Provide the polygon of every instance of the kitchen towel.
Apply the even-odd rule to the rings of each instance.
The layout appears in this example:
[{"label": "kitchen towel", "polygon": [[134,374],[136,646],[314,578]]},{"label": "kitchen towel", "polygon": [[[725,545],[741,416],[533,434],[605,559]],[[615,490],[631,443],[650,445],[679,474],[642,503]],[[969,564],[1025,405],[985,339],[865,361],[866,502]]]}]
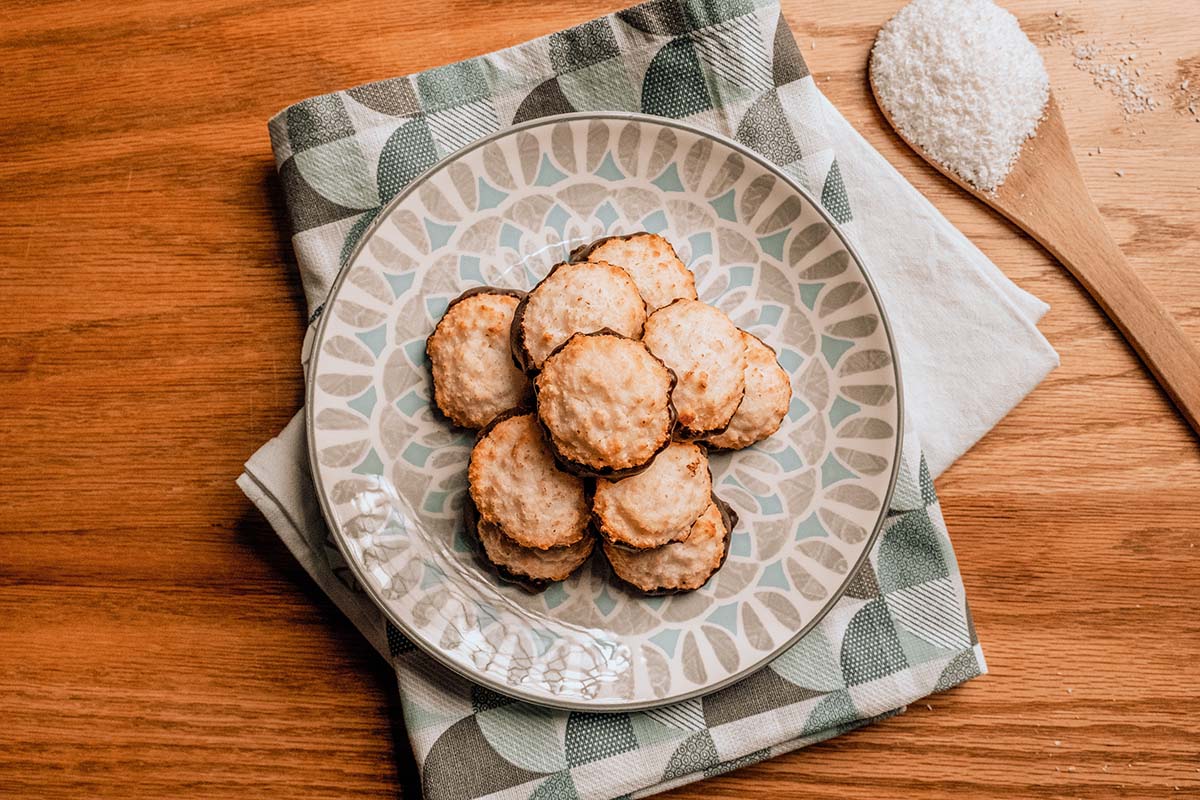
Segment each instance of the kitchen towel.
[{"label": "kitchen towel", "polygon": [[238,483],[314,579],[396,670],[405,723],[427,800],[469,800],[473,798],[584,798],[639,797],[735,769],[829,738],[901,711],[906,704],[984,673],[986,669],[934,488],[911,424],[906,428],[899,476],[886,521],[868,559],[836,605],[813,631],[764,669],[721,691],[658,709],[634,713],[594,714],[551,710],[511,700],[456,676],[418,649],[387,621],[353,579],[329,534],[314,496],[305,448],[303,419],[299,416],[252,457]]},{"label": "kitchen towel", "polygon": [[653,1],[487,56],[304,101],[275,116],[268,128],[285,190],[301,274],[314,322],[342,260],[381,207],[411,180],[451,151],[516,121],[577,110],[629,110],[675,117],[736,139],[769,157],[811,191],[840,222],[880,286],[900,350],[908,413],[900,487],[870,562],[818,630],[766,670],[715,695],[656,711],[613,715],[554,712],[503,699],[440,669],[395,631],[351,579],[315,505],[300,415],[248,462],[239,483],[306,568],[378,649],[395,663],[409,733],[429,798],[642,795],[772,756],[884,716],[926,694],[957,684],[985,669],[930,476],[941,471],[1013,407],[1058,361],[1034,325],[1046,306],[1013,285],[855,132],[817,89],[775,2]]}]

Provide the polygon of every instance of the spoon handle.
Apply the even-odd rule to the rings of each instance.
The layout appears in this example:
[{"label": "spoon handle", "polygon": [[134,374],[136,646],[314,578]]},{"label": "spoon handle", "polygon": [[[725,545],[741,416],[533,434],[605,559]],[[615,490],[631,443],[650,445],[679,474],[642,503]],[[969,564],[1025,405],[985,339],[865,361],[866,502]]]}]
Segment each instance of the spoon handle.
[{"label": "spoon handle", "polygon": [[1109,233],[1095,205],[1085,192],[1072,198],[1073,202],[1053,215],[1048,215],[1026,229],[1071,272],[1119,329],[1175,404],[1193,431],[1200,435],[1200,350],[1135,272]]}]

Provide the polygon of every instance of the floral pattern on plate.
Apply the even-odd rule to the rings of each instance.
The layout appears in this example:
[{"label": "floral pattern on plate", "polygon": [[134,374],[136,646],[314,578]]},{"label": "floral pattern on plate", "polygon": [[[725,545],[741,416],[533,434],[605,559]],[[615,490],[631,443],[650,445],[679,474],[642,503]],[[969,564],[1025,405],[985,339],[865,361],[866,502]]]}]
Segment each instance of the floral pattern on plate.
[{"label": "floral pattern on plate", "polygon": [[[310,366],[309,435],[316,487],[336,540],[361,581],[396,625],[440,661],[479,683],[531,702],[592,710],[625,710],[668,703],[718,688],[761,666],[792,643],[831,607],[868,551],[887,507],[895,475],[901,418],[898,366],[877,295],[862,267],[821,208],[776,169],[739,146],[679,124],[635,115],[583,114],[542,120],[498,134],[445,160],[386,207],[351,255],[326,307]],[[793,403],[775,436],[746,450],[712,456],[714,488],[740,515],[726,565],[699,591],[662,598],[639,597],[615,585],[599,555],[566,581],[535,595],[499,581],[477,556],[460,519],[472,434],[452,429],[433,410],[424,341],[453,297],[479,284],[528,289],[573,248],[601,236],[641,230],[663,234],[695,273],[699,295],[775,348],[793,383]]]}]

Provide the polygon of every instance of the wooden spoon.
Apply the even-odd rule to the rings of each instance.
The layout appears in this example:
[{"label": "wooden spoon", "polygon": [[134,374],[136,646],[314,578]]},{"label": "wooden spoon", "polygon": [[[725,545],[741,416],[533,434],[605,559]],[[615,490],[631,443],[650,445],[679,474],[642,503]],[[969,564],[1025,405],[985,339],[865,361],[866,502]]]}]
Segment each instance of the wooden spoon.
[{"label": "wooden spoon", "polygon": [[872,75],[870,83],[878,107],[902,140],[944,175],[1023,229],[1070,271],[1124,335],[1196,433],[1200,434],[1200,351],[1132,269],[1108,231],[1084,183],[1072,150],[1060,111],[1052,93],[1034,136],[1026,141],[1008,177],[994,192],[983,192],[937,162],[916,143],[908,139],[896,125],[880,98]]}]

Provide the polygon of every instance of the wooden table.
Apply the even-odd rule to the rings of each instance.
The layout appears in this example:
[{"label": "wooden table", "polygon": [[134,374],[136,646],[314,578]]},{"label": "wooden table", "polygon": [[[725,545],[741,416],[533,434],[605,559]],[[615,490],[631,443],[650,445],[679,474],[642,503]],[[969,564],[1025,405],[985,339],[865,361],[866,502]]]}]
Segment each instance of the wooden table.
[{"label": "wooden table", "polygon": [[[302,401],[298,351],[305,318],[265,128],[269,114],[303,97],[435,65],[524,40],[619,7],[611,0],[420,3],[296,0],[269,9],[249,0],[79,3],[14,1],[0,11],[0,512],[0,797],[84,797],[416,795],[390,672],[312,584],[233,483],[243,459],[281,428]],[[784,7],[820,86],[859,130],[1016,281],[1054,305],[1041,327],[1062,355],[1062,367],[938,482],[991,673],[873,728],[676,792],[675,797],[1169,797],[1200,793],[1200,549],[1200,448],[1096,307],[1043,251],[903,149],[870,102],[864,66],[874,32],[901,0],[795,0]],[[1041,46],[1091,190],[1134,266],[1197,339],[1200,329],[1200,127],[1178,97],[1159,92],[1163,109],[1124,121],[1116,101],[1073,66],[1070,51],[1041,37],[1062,26],[1106,41],[1134,39],[1146,74],[1200,94],[1200,5],[1174,0],[1013,0],[1009,4]]]}]

